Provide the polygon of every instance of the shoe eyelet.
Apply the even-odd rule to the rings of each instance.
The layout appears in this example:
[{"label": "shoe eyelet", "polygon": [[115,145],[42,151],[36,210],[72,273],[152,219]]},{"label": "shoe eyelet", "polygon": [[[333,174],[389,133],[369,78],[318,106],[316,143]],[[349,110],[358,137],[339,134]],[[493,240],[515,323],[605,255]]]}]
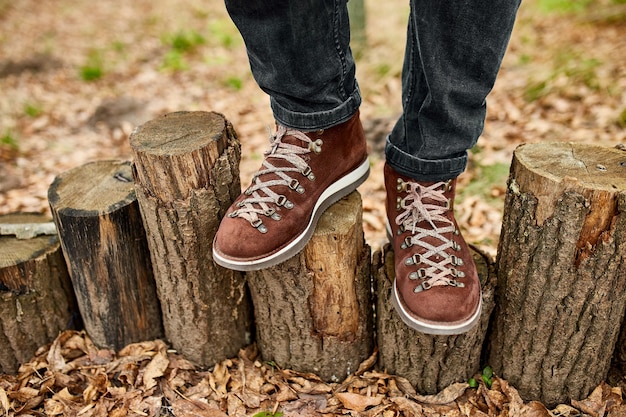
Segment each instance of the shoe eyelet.
[{"label": "shoe eyelet", "polygon": [[309,179],[310,181],[314,181],[315,180],[315,176],[309,166],[306,166],[302,172],[301,171],[302,175]]},{"label": "shoe eyelet", "polygon": [[286,196],[282,195],[279,195],[276,201],[276,205],[278,206],[282,206],[289,209],[292,208],[293,208],[293,203],[288,200]]},{"label": "shoe eyelet", "polygon": [[400,178],[398,178],[397,181],[397,185],[396,187],[397,191],[402,192],[407,190],[407,187],[408,183],[404,181]]},{"label": "shoe eyelet", "polygon": [[263,233],[267,233],[268,229],[267,228],[260,219],[258,219],[253,222],[252,221],[252,226],[256,228],[259,232]]},{"label": "shoe eyelet", "polygon": [[421,263],[421,255],[419,254],[415,254],[410,257],[405,259],[405,265],[409,266],[412,265],[416,265],[420,263]]},{"label": "shoe eyelet", "polygon": [[311,151],[317,154],[321,153],[323,142],[321,139],[318,139],[313,142],[310,142],[308,146],[309,151]]},{"label": "shoe eyelet", "polygon": [[297,193],[302,194],[306,191],[305,190],[304,187],[301,186],[298,180],[294,179],[292,179],[292,180],[289,184],[289,188],[296,191]]}]

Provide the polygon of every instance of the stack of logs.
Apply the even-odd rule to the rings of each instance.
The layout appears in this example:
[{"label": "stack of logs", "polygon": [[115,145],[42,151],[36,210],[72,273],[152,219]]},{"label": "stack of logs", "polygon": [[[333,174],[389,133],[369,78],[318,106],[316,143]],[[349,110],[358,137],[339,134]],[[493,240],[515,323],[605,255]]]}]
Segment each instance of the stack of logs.
[{"label": "stack of logs", "polygon": [[[435,393],[452,383],[469,379],[486,363],[518,389],[523,397],[551,404],[584,397],[607,376],[612,360],[620,368],[626,363],[626,334],[619,336],[626,303],[626,153],[622,150],[567,143],[521,145],[514,154],[506,197],[502,233],[495,262],[478,250],[473,250],[483,290],[483,312],[479,325],[463,336],[432,336],[418,333],[405,326],[392,309],[390,299],[394,276],[392,251],[388,246],[372,255],[362,233],[362,200],[357,191],[330,207],[322,217],[310,242],[300,254],[277,266],[243,274],[216,266],[211,259],[211,243],[223,214],[240,191],[239,173],[240,147],[233,127],[220,113],[180,112],[162,116],[139,127],[130,137],[135,162],[105,161],[90,163],[59,175],[49,189],[49,200],[58,234],[19,239],[13,236],[0,236],[0,346],[0,371],[11,372],[64,328],[82,325],[98,346],[118,349],[131,342],[162,337],[195,364],[206,368],[237,353],[239,349],[255,341],[264,359],[285,368],[316,373],[326,381],[340,381],[357,371],[359,364],[378,350],[378,369],[406,377],[421,393]],[[2,225],[42,223],[41,217],[12,215],[0,218]]]}]

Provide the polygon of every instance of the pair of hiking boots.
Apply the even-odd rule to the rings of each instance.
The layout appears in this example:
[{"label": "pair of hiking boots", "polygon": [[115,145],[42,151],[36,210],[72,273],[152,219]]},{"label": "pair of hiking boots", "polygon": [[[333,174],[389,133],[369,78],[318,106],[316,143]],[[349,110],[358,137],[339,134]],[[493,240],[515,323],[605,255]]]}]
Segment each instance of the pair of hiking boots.
[{"label": "pair of hiking boots", "polygon": [[[346,122],[332,128],[311,132],[303,132],[278,125],[261,167],[253,177],[251,184],[232,204],[222,221],[213,243],[213,257],[215,262],[227,268],[244,271],[266,268],[288,259],[302,250],[313,233],[319,218],[328,207],[353,191],[369,176],[369,164],[363,128],[358,113]],[[386,193],[387,231],[395,253],[395,276],[392,299],[399,316],[410,327],[428,334],[457,334],[469,331],[479,320],[481,308],[481,291],[476,269],[469,249],[458,228],[453,211],[456,181],[419,182],[399,174],[386,164],[384,170]]]}]

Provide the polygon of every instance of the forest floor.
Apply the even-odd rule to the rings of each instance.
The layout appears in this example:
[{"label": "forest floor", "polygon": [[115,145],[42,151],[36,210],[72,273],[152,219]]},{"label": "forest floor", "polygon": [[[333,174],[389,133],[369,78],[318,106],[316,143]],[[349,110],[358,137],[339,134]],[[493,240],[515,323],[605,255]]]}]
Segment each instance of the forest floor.
[{"label": "forest floor", "polygon": [[[52,2],[0,0],[0,215],[17,211],[50,213],[46,191],[57,175],[93,160],[132,159],[128,138],[134,127],[163,114],[181,110],[219,111],[232,122],[242,143],[241,179],[245,187],[259,165],[268,141],[267,127],[273,124],[268,98],[259,90],[250,74],[244,44],[219,0],[149,0],[93,2],[85,0],[59,0]],[[530,0],[523,2],[500,74],[489,98],[485,130],[470,154],[468,170],[460,177],[456,211],[466,239],[490,255],[496,255],[509,167],[514,149],[521,144],[542,141],[576,142],[613,147],[626,145],[626,4],[621,0],[574,1]],[[384,139],[401,111],[401,73],[408,7],[407,0],[366,1],[366,43],[354,45],[357,56],[357,74],[364,101],[360,112],[370,144],[372,175],[359,189],[363,195],[365,238],[375,251],[385,243],[382,172]],[[246,356],[232,360],[230,366],[256,364]],[[368,372],[391,392],[388,378]],[[387,401],[387,412],[410,406]],[[7,404],[2,394],[9,389],[0,382],[0,409]],[[348,411],[349,398],[333,396]],[[161,347],[154,345],[149,358],[158,357]],[[94,353],[85,344],[71,349]],[[480,404],[494,404],[484,393]],[[491,408],[476,408],[493,416]]]}]

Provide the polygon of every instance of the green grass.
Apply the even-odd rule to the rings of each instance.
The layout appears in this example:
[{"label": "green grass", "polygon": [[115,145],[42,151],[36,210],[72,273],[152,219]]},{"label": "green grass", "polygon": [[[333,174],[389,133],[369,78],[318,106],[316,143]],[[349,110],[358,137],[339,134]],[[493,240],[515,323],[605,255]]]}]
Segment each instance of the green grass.
[{"label": "green grass", "polygon": [[252,417],[280,417],[285,413],[279,412],[263,411],[258,413],[257,413]]},{"label": "green grass", "polygon": [[183,71],[189,69],[186,56],[196,52],[198,48],[206,43],[206,38],[200,33],[194,30],[180,30],[175,33],[164,35],[161,41],[170,48],[165,54],[161,68],[166,70],[177,71]]},{"label": "green grass", "polygon": [[537,0],[537,7],[539,11],[545,14],[550,14],[555,13],[559,14],[578,13],[585,11],[592,2],[592,0]]},{"label": "green grass", "polygon": [[502,198],[494,197],[491,192],[495,186],[506,187],[510,169],[510,165],[503,163],[496,163],[491,165],[485,165],[477,164],[475,168],[476,172],[469,184],[459,190],[459,200],[463,200],[467,196],[477,196],[488,203],[499,206],[502,204]]},{"label": "green grass", "polygon": [[163,61],[162,68],[163,69],[174,71],[181,71],[189,69],[189,65],[188,65],[183,53],[176,50],[171,50],[166,53]]},{"label": "green grass", "polygon": [[85,81],[94,81],[100,79],[104,74],[104,68],[103,70],[104,61],[102,57],[102,53],[98,50],[94,49],[88,53],[84,64],[79,68],[80,77]]},{"label": "green grass", "polygon": [[38,105],[33,103],[26,103],[24,106],[24,113],[28,116],[33,118],[37,117],[43,113],[43,109]]},{"label": "green grass", "polygon": [[[524,91],[524,96],[527,101],[532,102],[537,100],[556,90],[566,90],[568,85],[584,85],[594,91],[598,91],[604,87],[598,77],[597,70],[602,64],[600,60],[585,53],[570,49],[565,49],[556,53],[552,59],[550,72],[542,77],[529,82]],[[562,81],[564,76],[568,80],[565,86]],[[610,89],[611,86],[605,86]]]},{"label": "green grass", "polygon": [[10,130],[6,130],[4,134],[0,137],[0,145],[5,146],[15,151],[19,149],[19,143],[17,138]]},{"label": "green grass", "polygon": [[625,128],[626,128],[626,107],[625,107],[620,114],[618,120],[618,124]]},{"label": "green grass", "polygon": [[232,76],[233,77],[229,77],[224,81],[225,85],[236,91],[240,91],[243,86],[243,81],[242,79],[238,77]]},{"label": "green grass", "polygon": [[204,36],[195,30],[181,30],[173,34],[166,35],[164,39],[164,43],[170,46],[171,49],[180,53],[190,52],[194,51],[197,47],[206,43],[206,40]]},{"label": "green grass", "polygon": [[219,45],[225,48],[230,49],[241,44],[242,40],[240,35],[233,23],[229,20],[223,19],[218,19],[209,23],[208,28],[210,42],[215,45]]}]

